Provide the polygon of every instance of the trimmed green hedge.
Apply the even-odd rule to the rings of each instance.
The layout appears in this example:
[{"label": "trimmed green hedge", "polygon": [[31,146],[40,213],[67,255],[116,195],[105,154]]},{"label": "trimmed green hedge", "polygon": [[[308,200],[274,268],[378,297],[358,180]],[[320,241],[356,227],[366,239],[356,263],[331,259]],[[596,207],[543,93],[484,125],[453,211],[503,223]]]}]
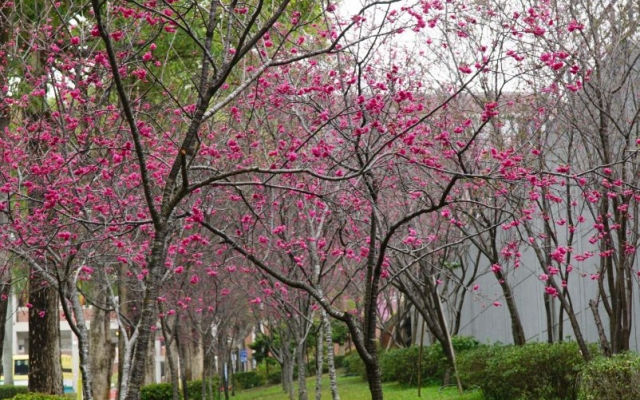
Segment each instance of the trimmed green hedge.
[{"label": "trimmed green hedge", "polygon": [[[442,384],[449,366],[441,345],[437,343],[429,346],[424,346],[421,363],[419,360],[419,346],[412,346],[407,348],[393,349],[387,352],[380,352],[379,357],[382,381],[387,382],[395,381],[408,385],[417,385],[419,364],[421,371],[421,380],[424,385],[433,383]],[[347,375],[358,376],[366,379],[366,372],[364,364],[356,352],[351,352],[346,355],[343,361],[343,366]],[[479,343],[474,337],[454,336],[452,342],[457,355],[478,347]]]},{"label": "trimmed green hedge", "polygon": [[237,389],[247,389],[261,386],[265,384],[266,380],[255,371],[251,371],[249,372],[245,372],[235,373],[233,376],[233,383]]},{"label": "trimmed green hedge", "polygon": [[624,353],[615,355],[609,358],[603,357],[596,358],[583,367],[580,377],[580,386],[578,398],[581,400],[635,400],[640,399],[640,356],[635,353]]},{"label": "trimmed green hedge", "polygon": [[173,397],[173,391],[171,383],[160,383],[158,384],[153,384],[147,385],[142,387],[140,391],[140,400],[171,400]]},{"label": "trimmed green hedge", "polygon": [[15,400],[69,400],[68,397],[62,396],[52,395],[40,393],[19,393],[12,398]]},{"label": "trimmed green hedge", "polygon": [[7,399],[12,398],[18,394],[24,394],[28,392],[28,388],[29,387],[25,386],[0,385],[0,399]]},{"label": "trimmed green hedge", "polygon": [[521,346],[482,346],[477,349],[458,355],[458,369],[463,385],[480,387],[486,400],[537,400],[541,399],[552,400],[556,399],[567,400],[573,400],[577,398],[578,386],[578,375],[585,364],[576,343],[572,342],[554,344],[540,343],[534,343]]},{"label": "trimmed green hedge", "polygon": [[[158,384],[151,384],[142,387],[140,391],[140,400],[172,400],[173,396],[173,391],[171,383],[160,383]],[[203,399],[202,394],[202,380],[196,380],[187,382],[187,391],[190,400],[198,400]],[[211,399],[217,398],[215,395],[219,389],[220,385],[219,377],[215,376],[212,380],[211,384],[213,385],[213,396],[208,398]],[[179,390],[179,395],[182,399],[182,390]],[[208,387],[205,392],[209,394]]]},{"label": "trimmed green hedge", "polygon": [[364,363],[356,351],[351,351],[345,355],[343,362],[343,367],[347,376],[358,376],[362,378],[362,379],[366,379],[366,369]]}]

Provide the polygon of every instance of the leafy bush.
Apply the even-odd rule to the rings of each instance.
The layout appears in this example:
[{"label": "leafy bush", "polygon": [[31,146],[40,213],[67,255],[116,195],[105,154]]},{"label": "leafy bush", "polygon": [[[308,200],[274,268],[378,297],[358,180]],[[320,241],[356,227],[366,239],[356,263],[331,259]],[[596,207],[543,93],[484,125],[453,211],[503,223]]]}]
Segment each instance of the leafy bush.
[{"label": "leafy bush", "polygon": [[640,356],[633,353],[625,353],[607,357],[598,357],[585,365],[580,375],[579,384],[579,394],[578,398],[581,400],[631,400],[640,399]]},{"label": "leafy bush", "polygon": [[160,383],[158,384],[153,384],[147,385],[142,387],[140,391],[140,400],[171,400],[173,393],[172,385],[169,383]]},{"label": "leafy bush", "polygon": [[521,346],[483,346],[475,350],[463,353],[458,358],[458,368],[463,384],[480,387],[486,400],[502,400],[577,399],[577,382],[578,374],[584,364],[576,342],[551,344],[541,343],[534,343]]},{"label": "leafy bush", "polygon": [[12,398],[18,394],[23,394],[28,392],[28,388],[29,387],[25,386],[0,385],[0,399],[7,399]]},{"label": "leafy bush", "polygon": [[51,395],[47,394],[39,393],[18,393],[12,398],[15,400],[68,400],[68,398],[64,396]]},{"label": "leafy bush", "polygon": [[364,379],[366,379],[366,369],[364,363],[356,351],[352,351],[345,355],[343,366],[345,370],[345,374],[348,376],[359,376]]},{"label": "leafy bush", "polygon": [[236,388],[241,389],[247,389],[264,385],[267,381],[255,371],[245,372],[235,373],[233,377],[233,381]]},{"label": "leafy bush", "polygon": [[427,353],[431,352],[431,347],[426,345],[423,349],[423,356],[421,362],[419,362],[419,346],[413,346],[407,348],[395,349],[385,353],[381,354],[380,361],[381,374],[383,382],[396,381],[403,384],[416,385],[418,376],[418,365],[420,368],[423,382],[433,378],[438,367],[430,361]]},{"label": "leafy bush", "polygon": [[[421,380],[423,384],[432,383],[442,384],[449,365],[441,345],[437,343],[433,345],[424,347],[421,361],[419,363],[420,353],[419,346],[414,346],[407,348],[392,350],[381,355],[380,362],[383,381],[397,381],[402,384],[417,385],[418,377],[418,370],[417,366],[420,365]],[[464,352],[476,347],[480,344],[475,338],[469,337],[456,336],[452,338],[452,343],[457,354]]]},{"label": "leafy bush", "polygon": [[270,371],[268,375],[266,377],[266,381],[270,384],[280,384],[282,381],[282,374],[281,370],[277,369],[279,370]]},{"label": "leafy bush", "polygon": [[202,380],[196,380],[187,382],[187,389],[188,395],[190,400],[197,400],[201,399],[206,400],[212,400],[216,398],[216,394],[219,389],[220,385],[220,377],[216,376],[211,379],[210,385],[211,383],[212,392],[209,391],[209,383],[205,383],[206,386],[205,391],[208,397],[202,397]]},{"label": "leafy bush", "polygon": [[280,365],[276,364],[269,364],[268,371],[265,361],[257,366],[256,372],[260,377],[260,379],[269,384],[280,384],[282,381],[282,376],[281,369]]},{"label": "leafy bush", "polygon": [[344,367],[344,363],[345,357],[344,355],[335,355],[334,357],[334,361],[335,367],[336,369]]}]

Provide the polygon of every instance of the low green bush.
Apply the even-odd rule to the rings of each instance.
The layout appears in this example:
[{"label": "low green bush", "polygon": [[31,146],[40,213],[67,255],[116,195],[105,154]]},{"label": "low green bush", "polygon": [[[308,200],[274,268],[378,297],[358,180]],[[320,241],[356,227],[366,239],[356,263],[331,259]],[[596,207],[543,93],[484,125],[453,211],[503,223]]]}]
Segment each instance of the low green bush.
[{"label": "low green bush", "polygon": [[[440,344],[437,343],[430,346],[424,346],[422,357],[420,361],[420,350],[419,346],[412,346],[407,348],[397,349],[381,354],[380,360],[382,379],[384,382],[395,381],[408,385],[417,385],[418,377],[418,365],[420,366],[421,380],[423,384],[442,384],[450,368],[448,361]],[[470,350],[479,346],[479,342],[475,338],[469,337],[457,336],[452,338],[452,343],[457,354]]]},{"label": "low green bush", "polygon": [[576,343],[572,342],[554,344],[534,343],[521,346],[485,346],[460,354],[458,358],[458,370],[464,385],[481,387],[485,400],[537,400],[541,399],[550,400],[558,399],[565,400],[573,400],[577,398],[577,387],[578,375],[584,364],[582,357]]},{"label": "low green bush", "polygon": [[263,381],[269,384],[280,384],[282,381],[282,374],[280,365],[276,364],[270,364],[268,370],[265,362],[258,364],[256,372],[260,377]]},{"label": "low green bush", "polygon": [[335,355],[334,358],[335,369],[342,368],[343,368],[344,364],[345,356],[343,355]]},{"label": "low green bush", "polygon": [[237,389],[247,389],[261,386],[266,383],[266,379],[264,379],[255,371],[245,372],[235,373],[233,377],[233,383]]},{"label": "low green bush", "polygon": [[380,355],[380,360],[381,376],[383,382],[398,381],[399,383],[413,385],[417,384],[418,368],[420,368],[423,378],[433,375],[435,370],[426,359],[425,355],[429,350],[428,346],[424,347],[422,360],[419,362],[419,346],[413,346],[406,348],[394,349]]},{"label": "low green bush", "polygon": [[270,371],[268,375],[266,377],[266,381],[270,384],[280,384],[282,381],[282,374],[281,370],[273,370],[275,371]]},{"label": "low green bush", "polygon": [[364,363],[356,351],[353,351],[346,354],[344,359],[343,364],[344,369],[347,376],[358,376],[362,378],[362,379],[366,379],[366,369]]},{"label": "low green bush", "polygon": [[203,381],[199,380],[189,381],[187,384],[187,389],[189,400],[197,400],[201,399],[206,400],[212,400],[217,398],[216,394],[219,389],[220,385],[220,379],[218,376],[214,376],[210,382],[205,383],[206,387],[205,388],[206,397],[202,397],[202,387]]},{"label": "low green bush", "polygon": [[584,366],[580,374],[579,385],[579,393],[578,398],[581,400],[635,400],[640,399],[640,355],[633,353],[624,353],[615,355],[611,357],[597,357]]},{"label": "low green bush", "polygon": [[26,386],[0,385],[0,399],[7,399],[12,398],[18,394],[23,394],[28,392],[28,387]]},{"label": "low green bush", "polygon": [[140,400],[171,400],[173,395],[173,391],[171,383],[160,383],[158,384],[152,384],[143,386],[140,391]]},{"label": "low green bush", "polygon": [[62,396],[52,395],[40,393],[18,393],[12,398],[15,400],[68,400],[68,397]]}]

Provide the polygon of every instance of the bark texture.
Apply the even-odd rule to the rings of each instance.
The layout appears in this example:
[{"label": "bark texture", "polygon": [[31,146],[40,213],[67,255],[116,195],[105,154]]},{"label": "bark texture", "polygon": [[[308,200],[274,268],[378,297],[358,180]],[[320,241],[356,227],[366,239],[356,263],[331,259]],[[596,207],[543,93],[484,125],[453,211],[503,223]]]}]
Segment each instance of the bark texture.
[{"label": "bark texture", "polygon": [[31,306],[29,310],[29,391],[32,392],[63,395],[63,380],[60,353],[59,306],[59,299],[58,292],[40,277],[38,273],[33,273],[29,285],[29,302]]}]

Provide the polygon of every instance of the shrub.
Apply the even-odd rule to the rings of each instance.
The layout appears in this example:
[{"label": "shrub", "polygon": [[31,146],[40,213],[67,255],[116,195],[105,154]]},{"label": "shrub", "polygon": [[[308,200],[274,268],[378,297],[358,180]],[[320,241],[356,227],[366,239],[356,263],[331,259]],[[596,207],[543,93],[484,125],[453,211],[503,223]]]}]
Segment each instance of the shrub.
[{"label": "shrub", "polygon": [[216,398],[216,394],[219,389],[220,385],[220,379],[217,375],[211,379],[210,385],[211,383],[212,392],[209,391],[209,383],[206,383],[205,393],[207,394],[207,397],[202,397],[202,380],[196,380],[187,382],[187,389],[188,395],[190,400],[197,400],[201,399],[206,400],[212,400]]},{"label": "shrub", "polygon": [[366,379],[366,369],[364,363],[356,351],[352,351],[345,355],[344,361],[343,365],[347,376],[360,376],[361,378]]},{"label": "shrub", "polygon": [[23,386],[1,385],[0,388],[0,399],[7,399],[12,398],[18,394],[23,394],[28,392],[28,388],[27,386]]},{"label": "shrub", "polygon": [[140,391],[140,400],[171,400],[173,392],[172,385],[169,383],[160,383],[158,384],[153,384],[147,385],[142,387]]},{"label": "shrub", "polygon": [[461,354],[459,358],[458,368],[463,384],[480,387],[486,400],[500,400],[577,399],[577,377],[584,363],[576,343],[569,342],[552,344],[540,343],[534,343],[521,346],[486,346]]},{"label": "shrub", "polygon": [[[383,381],[397,381],[402,384],[417,385],[418,377],[418,370],[417,366],[420,365],[421,380],[423,384],[432,383],[442,384],[449,367],[448,361],[440,344],[437,343],[433,345],[424,347],[421,361],[419,363],[420,353],[419,346],[414,346],[407,348],[392,350],[381,355],[380,361]],[[458,354],[477,347],[479,343],[475,338],[471,337],[456,336],[452,338],[452,342],[457,355]]]},{"label": "shrub", "polygon": [[579,385],[579,394],[578,398],[581,400],[631,400],[640,399],[640,358],[637,354],[631,353],[624,353],[615,355],[611,357],[597,357],[586,365],[580,374]]},{"label": "shrub", "polygon": [[345,357],[344,355],[335,355],[334,357],[334,361],[335,367],[336,369],[344,367],[344,363]]},{"label": "shrub", "polygon": [[275,369],[274,371],[270,371],[268,375],[266,377],[266,381],[270,384],[280,384],[282,381],[282,373],[280,369]]},{"label": "shrub", "polygon": [[233,376],[233,382],[237,389],[247,389],[264,385],[266,380],[261,377],[257,372],[253,371],[245,372],[235,373]]},{"label": "shrub", "polygon": [[47,394],[39,393],[18,393],[12,398],[15,400],[68,400],[68,398],[64,396],[51,395]]}]

